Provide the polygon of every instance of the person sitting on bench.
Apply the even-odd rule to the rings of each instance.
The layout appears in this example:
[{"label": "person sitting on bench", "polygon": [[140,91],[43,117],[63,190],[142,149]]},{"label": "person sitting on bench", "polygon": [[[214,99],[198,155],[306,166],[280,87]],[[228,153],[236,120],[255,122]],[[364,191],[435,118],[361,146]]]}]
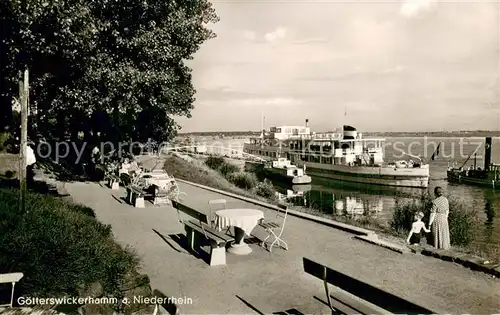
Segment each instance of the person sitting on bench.
[{"label": "person sitting on bench", "polygon": [[119,169],[119,174],[125,173],[125,174],[129,175],[130,168],[131,166],[129,162],[128,158],[125,158],[123,162],[121,164],[120,171]]}]

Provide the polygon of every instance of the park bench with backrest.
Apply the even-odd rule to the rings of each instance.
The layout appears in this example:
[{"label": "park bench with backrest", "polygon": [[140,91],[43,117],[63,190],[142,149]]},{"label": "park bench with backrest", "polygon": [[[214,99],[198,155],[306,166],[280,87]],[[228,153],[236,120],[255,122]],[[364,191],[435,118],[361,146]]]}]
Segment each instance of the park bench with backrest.
[{"label": "park bench with backrest", "polygon": [[109,172],[106,176],[107,182],[108,180],[108,185],[111,189],[116,190],[118,190],[119,189],[120,179],[117,175],[110,173]]},{"label": "park bench with backrest", "polygon": [[[303,257],[303,266],[305,272],[323,281],[328,302],[333,314],[343,313],[347,315],[356,314],[427,314],[438,314],[438,312],[433,311],[412,302],[406,300],[394,294],[377,287],[364,282]],[[330,291],[329,285],[334,285],[334,290]]]},{"label": "park bench with backrest", "polygon": [[[210,266],[225,265],[226,263],[226,245],[234,241],[233,237],[229,236],[222,232],[215,229],[210,226],[209,219],[207,215],[192,208],[180,203],[176,200],[172,200],[173,207],[177,209],[179,216],[179,221],[184,224],[186,231],[188,243],[189,247],[193,250],[197,247],[204,245],[210,245]],[[181,212],[190,217],[189,220],[182,220]]]},{"label": "park bench with backrest", "polygon": [[138,208],[145,208],[145,198],[153,195],[151,193],[136,185],[132,184],[130,184],[127,188],[127,201],[132,205]]}]

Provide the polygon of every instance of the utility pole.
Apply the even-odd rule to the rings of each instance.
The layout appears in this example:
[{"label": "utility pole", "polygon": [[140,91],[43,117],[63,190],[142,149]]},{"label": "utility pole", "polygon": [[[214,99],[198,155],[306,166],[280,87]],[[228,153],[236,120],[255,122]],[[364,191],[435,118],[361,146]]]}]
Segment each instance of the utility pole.
[{"label": "utility pole", "polygon": [[28,101],[29,89],[28,70],[25,70],[23,80],[19,82],[19,100],[21,108],[21,129],[19,161],[19,170],[20,192],[20,209],[24,214],[25,210],[26,195],[27,185],[27,138],[28,116]]}]

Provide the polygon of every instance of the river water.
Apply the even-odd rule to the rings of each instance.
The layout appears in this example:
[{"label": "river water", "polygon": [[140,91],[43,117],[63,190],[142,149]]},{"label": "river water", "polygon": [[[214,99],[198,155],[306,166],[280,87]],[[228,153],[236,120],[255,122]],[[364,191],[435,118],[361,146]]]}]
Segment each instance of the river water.
[{"label": "river water", "polygon": [[[422,158],[425,162],[430,161],[430,179],[428,191],[432,192],[437,185],[444,188],[447,195],[460,198],[476,213],[479,223],[475,231],[473,246],[484,251],[498,253],[500,249],[500,223],[495,211],[500,208],[500,193],[492,189],[458,184],[448,183],[446,179],[446,171],[449,164],[461,165],[470,157],[465,166],[473,165],[475,160],[477,166],[483,167],[484,138],[428,138],[424,137],[416,138],[386,138],[385,147],[385,161],[392,161],[410,158],[402,154],[403,151]],[[281,198],[286,198],[295,204],[310,208],[314,208],[327,214],[357,217],[364,216],[375,217],[379,221],[388,223],[392,216],[396,198],[402,198],[422,195],[422,189],[384,187],[380,186],[363,185],[327,180],[321,180],[314,178],[312,184],[304,187],[297,187],[285,186],[275,183]],[[196,142],[230,148],[234,150],[242,150],[243,144],[249,139],[197,139]],[[492,145],[492,163],[500,163],[500,138],[494,138]],[[439,143],[441,144],[438,154],[434,161],[430,159]],[[477,152],[474,160],[473,152]]]}]

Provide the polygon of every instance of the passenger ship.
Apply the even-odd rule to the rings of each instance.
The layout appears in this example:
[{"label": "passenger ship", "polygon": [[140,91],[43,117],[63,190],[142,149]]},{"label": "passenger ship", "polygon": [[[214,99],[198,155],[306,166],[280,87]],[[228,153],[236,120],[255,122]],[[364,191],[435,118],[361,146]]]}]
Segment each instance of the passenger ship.
[{"label": "passenger ship", "polygon": [[271,160],[281,158],[287,158],[294,164],[307,170],[307,174],[311,176],[358,183],[404,187],[427,188],[429,180],[429,164],[417,163],[402,161],[391,163],[384,163],[383,144],[386,140],[371,138],[363,139],[361,133],[358,134],[355,128],[350,126],[344,126],[342,132],[335,132],[318,134],[310,131],[307,119],[305,126],[291,126],[273,127],[267,132],[263,131],[260,137],[251,138],[249,143],[244,143],[244,152],[252,155]]}]

